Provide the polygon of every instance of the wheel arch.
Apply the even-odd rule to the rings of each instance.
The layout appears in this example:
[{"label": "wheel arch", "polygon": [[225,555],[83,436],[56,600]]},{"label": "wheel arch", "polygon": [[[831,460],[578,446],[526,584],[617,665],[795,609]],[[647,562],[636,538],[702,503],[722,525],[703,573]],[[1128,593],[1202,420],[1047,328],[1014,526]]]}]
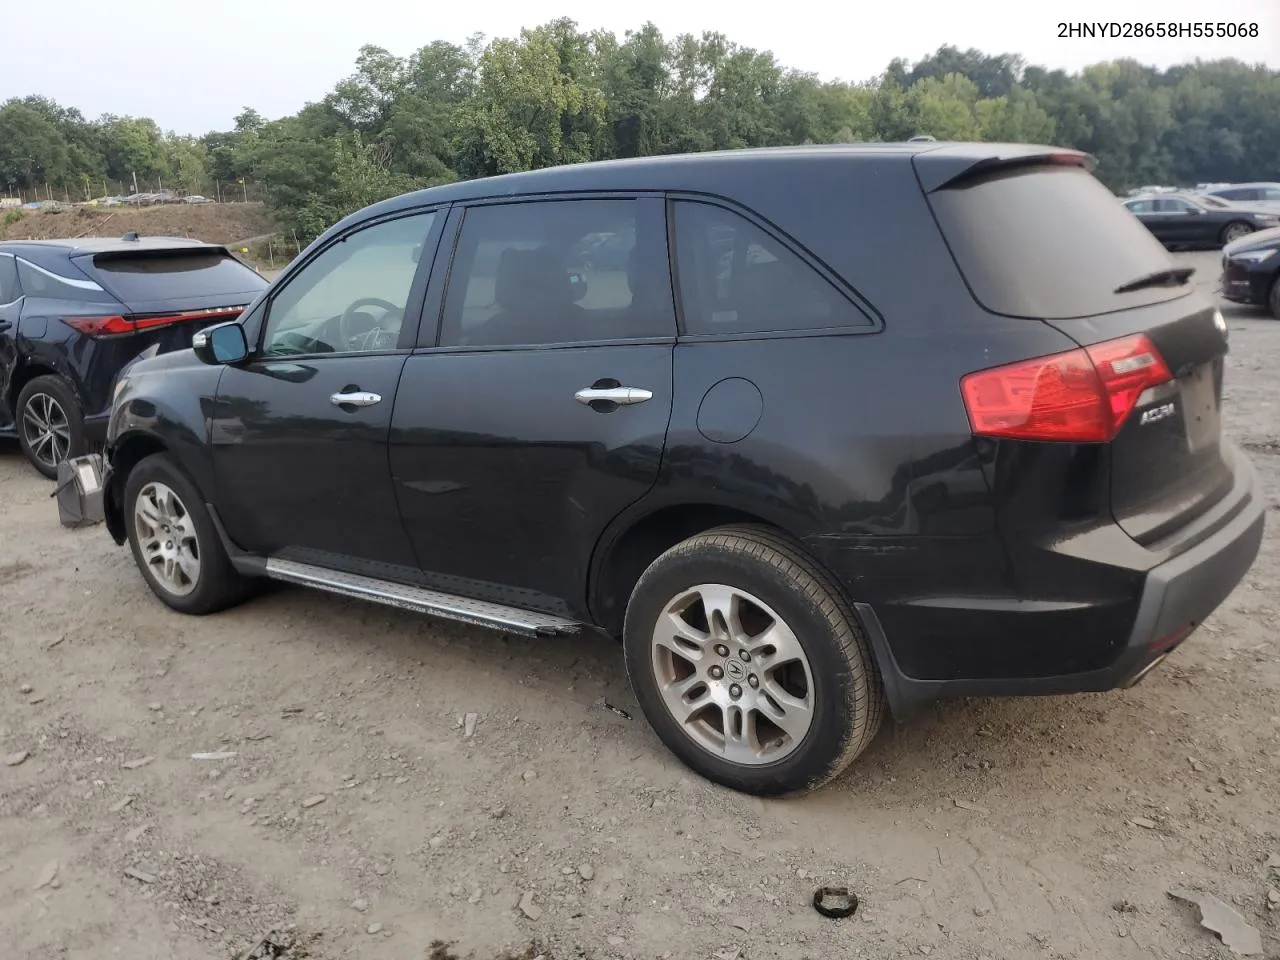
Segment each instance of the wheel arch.
[{"label": "wheel arch", "polygon": [[734,506],[709,502],[666,504],[620,518],[602,538],[594,553],[588,580],[587,606],[594,621],[611,637],[620,638],[628,599],[641,574],[658,556],[681,541],[711,529],[731,524],[754,524],[784,533],[788,531],[760,515]]},{"label": "wheel arch", "polygon": [[31,381],[42,376],[53,376],[65,378],[53,365],[40,360],[23,362],[17,366],[12,375],[9,382],[5,399],[9,408],[16,418],[18,414],[17,405],[18,398],[23,388]]},{"label": "wheel arch", "polygon": [[159,438],[153,434],[137,431],[116,439],[110,455],[111,471],[103,497],[105,523],[110,534],[117,545],[124,545],[126,538],[124,516],[123,493],[129,474],[136,465],[148,456],[160,453],[170,453],[170,448]]}]

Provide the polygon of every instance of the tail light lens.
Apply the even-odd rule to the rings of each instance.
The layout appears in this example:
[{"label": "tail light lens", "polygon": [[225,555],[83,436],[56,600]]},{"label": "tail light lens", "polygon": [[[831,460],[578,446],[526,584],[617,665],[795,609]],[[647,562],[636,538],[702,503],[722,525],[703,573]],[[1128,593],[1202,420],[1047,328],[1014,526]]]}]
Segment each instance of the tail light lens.
[{"label": "tail light lens", "polygon": [[961,391],[974,434],[985,437],[1067,442],[1106,442],[1112,439],[1126,421],[1144,390],[1173,380],[1167,365],[1146,334],[1138,334],[1054,355],[1024,361],[967,375],[961,380]]},{"label": "tail light lens", "polygon": [[232,320],[239,316],[244,307],[227,307],[188,311],[169,314],[128,316],[124,315],[67,317],[63,321],[85,335],[93,338],[129,335],[145,330],[184,322],[204,320]]}]

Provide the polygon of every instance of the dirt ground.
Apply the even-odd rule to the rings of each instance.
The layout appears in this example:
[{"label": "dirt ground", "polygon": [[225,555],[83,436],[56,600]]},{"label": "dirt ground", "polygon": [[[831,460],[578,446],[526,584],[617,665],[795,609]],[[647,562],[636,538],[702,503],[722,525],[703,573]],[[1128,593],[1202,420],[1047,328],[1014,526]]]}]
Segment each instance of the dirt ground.
[{"label": "dirt ground", "polygon": [[[438,939],[485,960],[507,951],[564,958],[957,958],[961,959],[1231,957],[1188,908],[1165,895],[1175,885],[1204,889],[1234,905],[1262,934],[1268,957],[1280,957],[1280,871],[1266,867],[1280,845],[1280,322],[1232,307],[1227,407],[1230,429],[1264,471],[1274,510],[1260,560],[1224,607],[1163,666],[1130,692],[1062,698],[949,702],[883,734],[852,770],[828,788],[801,800],[762,802],[707,785],[680,766],[649,732],[628,692],[619,649],[589,640],[521,641],[291,588],[222,615],[197,620],[166,612],[101,526],[73,532],[59,527],[50,489],[10,447],[0,450],[0,930],[6,957],[160,960],[240,957],[274,928],[289,928],[315,959],[423,960]],[[849,885],[863,900],[854,918],[825,920],[809,905],[816,886]],[[1216,287],[1216,254],[1193,254],[1202,282]]]},{"label": "dirt ground", "polygon": [[79,236],[99,236],[118,237],[131,230],[146,235],[192,237],[215,244],[230,244],[272,233],[277,229],[260,202],[198,205],[170,204],[131,209],[126,207],[98,208],[71,208],[58,213],[22,211],[22,218],[10,223],[6,216],[0,216],[0,240],[39,239],[61,239]]}]

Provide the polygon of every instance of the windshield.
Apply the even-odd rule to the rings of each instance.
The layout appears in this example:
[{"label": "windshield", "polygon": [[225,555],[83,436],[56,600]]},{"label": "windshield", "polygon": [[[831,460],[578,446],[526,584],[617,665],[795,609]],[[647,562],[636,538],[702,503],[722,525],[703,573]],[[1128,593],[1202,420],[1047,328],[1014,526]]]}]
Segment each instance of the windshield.
[{"label": "windshield", "polygon": [[977,301],[990,312],[1016,317],[1058,319],[1090,316],[1184,296],[1189,286],[1147,286],[1129,290],[1134,280],[1173,269],[1172,257],[1144,226],[1092,175],[1078,167],[1044,166],[997,172],[931,193],[929,199],[958,265]]}]

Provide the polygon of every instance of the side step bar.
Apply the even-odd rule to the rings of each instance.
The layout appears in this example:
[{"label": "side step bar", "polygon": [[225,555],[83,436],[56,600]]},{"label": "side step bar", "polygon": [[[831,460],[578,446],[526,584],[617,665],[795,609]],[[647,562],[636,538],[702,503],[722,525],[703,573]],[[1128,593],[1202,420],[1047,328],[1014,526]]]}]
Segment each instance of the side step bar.
[{"label": "side step bar", "polygon": [[266,561],[265,574],[272,579],[297,584],[333,593],[372,601],[438,617],[532,637],[578,632],[582,624],[573,620],[496,603],[466,598],[426,588],[411,586],[283,559],[271,558]]}]

